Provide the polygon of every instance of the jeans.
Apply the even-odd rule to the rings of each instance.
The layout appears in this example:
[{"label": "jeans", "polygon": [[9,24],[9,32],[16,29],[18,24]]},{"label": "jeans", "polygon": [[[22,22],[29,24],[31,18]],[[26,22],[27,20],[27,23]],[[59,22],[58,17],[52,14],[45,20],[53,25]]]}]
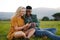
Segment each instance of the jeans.
[{"label": "jeans", "polygon": [[43,29],[36,28],[35,35],[36,36],[40,36],[38,37],[45,36],[46,36],[52,39],[53,40],[60,40],[60,36],[55,35],[56,29],[55,28],[51,28]]},{"label": "jeans", "polygon": [[46,30],[51,32],[55,34],[56,32],[56,28],[46,28],[42,30]]}]

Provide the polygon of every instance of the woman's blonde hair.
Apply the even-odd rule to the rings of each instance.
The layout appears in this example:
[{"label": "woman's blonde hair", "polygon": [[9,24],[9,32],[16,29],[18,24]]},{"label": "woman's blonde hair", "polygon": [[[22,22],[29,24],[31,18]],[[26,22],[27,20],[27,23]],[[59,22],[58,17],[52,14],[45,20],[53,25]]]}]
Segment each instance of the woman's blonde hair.
[{"label": "woman's blonde hair", "polygon": [[24,7],[18,7],[18,9],[16,11],[16,15],[14,16],[19,16],[21,10],[26,8]]}]

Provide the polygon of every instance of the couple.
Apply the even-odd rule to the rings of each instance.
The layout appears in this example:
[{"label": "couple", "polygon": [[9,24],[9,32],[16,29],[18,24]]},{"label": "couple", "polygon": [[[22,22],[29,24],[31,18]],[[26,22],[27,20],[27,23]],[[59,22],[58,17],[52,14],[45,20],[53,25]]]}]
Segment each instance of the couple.
[{"label": "couple", "polygon": [[[25,40],[29,40],[31,36],[36,35],[34,36],[44,37],[42,38],[47,37],[48,37],[52,39],[53,40],[60,40],[60,36],[57,36],[55,35],[56,29],[54,28],[40,29],[39,27],[39,23],[37,19],[36,15],[31,14],[32,10],[32,7],[30,6],[25,7],[27,8],[23,7],[19,7],[16,12],[16,14],[11,20],[11,27],[7,37],[8,39],[9,40],[13,40],[13,38],[19,38],[23,37],[24,39]],[[26,14],[25,15],[25,13],[26,13]],[[45,40],[45,39],[44,38],[44,40]]]}]

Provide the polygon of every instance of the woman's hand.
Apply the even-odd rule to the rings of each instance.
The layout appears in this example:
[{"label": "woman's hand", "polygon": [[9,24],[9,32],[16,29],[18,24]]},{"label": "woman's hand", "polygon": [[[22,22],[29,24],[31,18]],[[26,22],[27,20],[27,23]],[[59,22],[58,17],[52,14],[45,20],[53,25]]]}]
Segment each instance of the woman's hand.
[{"label": "woman's hand", "polygon": [[27,23],[25,28],[24,29],[25,31],[28,30],[31,25],[31,23]]},{"label": "woman's hand", "polygon": [[28,23],[25,25],[30,27],[31,25],[31,23]]},{"label": "woman's hand", "polygon": [[30,24],[28,23],[24,26],[28,26]]},{"label": "woman's hand", "polygon": [[14,27],[16,31],[20,30],[28,28],[27,29],[31,26],[31,23],[27,23],[27,24],[21,27],[16,26]]},{"label": "woman's hand", "polygon": [[29,28],[31,25],[31,23],[27,23],[25,28]]}]

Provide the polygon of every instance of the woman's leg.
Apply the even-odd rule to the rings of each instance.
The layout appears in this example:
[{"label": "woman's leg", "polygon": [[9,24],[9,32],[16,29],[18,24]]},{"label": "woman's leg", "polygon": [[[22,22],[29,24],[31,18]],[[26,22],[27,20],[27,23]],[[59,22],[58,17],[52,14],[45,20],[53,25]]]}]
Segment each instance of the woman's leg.
[{"label": "woman's leg", "polygon": [[15,38],[19,38],[23,37],[26,38],[26,36],[24,32],[20,31],[16,32],[14,32],[14,36]]},{"label": "woman's leg", "polygon": [[33,34],[34,36],[35,28],[32,28],[30,29],[25,32],[27,36],[27,38],[30,38]]}]

